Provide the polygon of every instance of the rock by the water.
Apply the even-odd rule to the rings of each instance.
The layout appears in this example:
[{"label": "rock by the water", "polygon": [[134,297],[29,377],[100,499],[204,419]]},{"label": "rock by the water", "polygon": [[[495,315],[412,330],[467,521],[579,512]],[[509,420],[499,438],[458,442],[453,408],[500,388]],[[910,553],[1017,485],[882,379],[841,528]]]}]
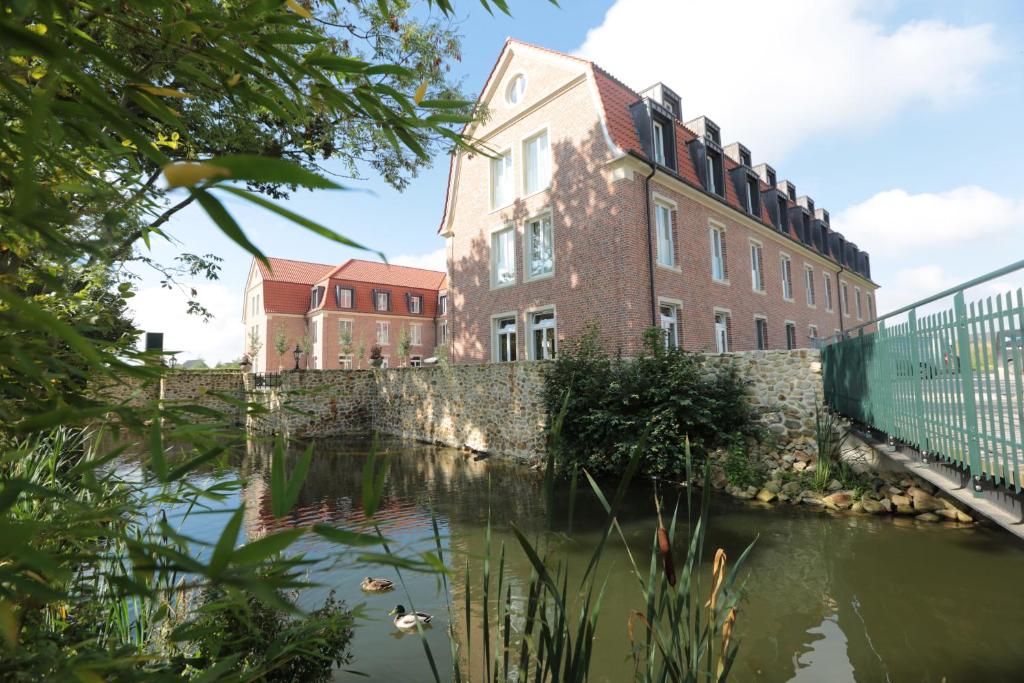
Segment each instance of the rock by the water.
[{"label": "rock by the water", "polygon": [[915,510],[925,513],[930,512],[944,508],[940,500],[921,489],[914,489],[912,495],[913,503]]},{"label": "rock by the water", "polygon": [[871,514],[881,514],[886,511],[881,502],[865,497],[860,503],[864,512]]},{"label": "rock by the water", "polygon": [[756,499],[762,502],[769,503],[777,498],[777,493],[770,490],[767,487],[760,490],[756,495]]},{"label": "rock by the water", "polygon": [[924,512],[926,513],[919,514],[915,517],[918,521],[927,522],[937,522],[941,519],[938,515],[933,512]]},{"label": "rock by the water", "polygon": [[892,504],[897,507],[903,506],[910,507],[912,504],[912,499],[906,496],[902,495],[892,495],[891,498]]},{"label": "rock by the water", "polygon": [[853,496],[849,492],[841,491],[822,498],[824,504],[828,507],[836,509],[849,509],[853,504]]}]

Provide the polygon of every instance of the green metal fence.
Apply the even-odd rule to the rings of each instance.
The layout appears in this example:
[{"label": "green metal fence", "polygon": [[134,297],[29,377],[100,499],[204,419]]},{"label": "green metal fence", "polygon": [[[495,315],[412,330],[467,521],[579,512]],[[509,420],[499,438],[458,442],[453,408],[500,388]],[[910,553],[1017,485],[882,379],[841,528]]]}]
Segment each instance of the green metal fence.
[{"label": "green metal fence", "polygon": [[1024,293],[1021,289],[967,302],[965,291],[1024,268],[1023,260],[859,326],[821,350],[826,400],[834,410],[964,470],[979,480],[986,479],[1019,492],[1024,466]]}]

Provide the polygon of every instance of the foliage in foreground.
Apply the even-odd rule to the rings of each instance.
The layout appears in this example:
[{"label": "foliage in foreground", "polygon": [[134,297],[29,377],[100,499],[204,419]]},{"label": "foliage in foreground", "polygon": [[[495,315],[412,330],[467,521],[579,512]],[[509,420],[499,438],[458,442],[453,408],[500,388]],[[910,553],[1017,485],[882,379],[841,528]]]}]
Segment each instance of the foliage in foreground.
[{"label": "foliage in foreground", "polygon": [[737,369],[730,366],[712,373],[705,373],[702,356],[675,348],[666,349],[659,329],[651,329],[645,334],[644,347],[635,360],[609,356],[600,346],[596,329],[591,329],[580,339],[564,345],[546,377],[545,402],[550,414],[555,415],[568,400],[558,446],[558,466],[564,471],[582,467],[596,475],[618,476],[624,469],[641,434],[647,432],[647,446],[642,457],[641,471],[647,475],[683,479],[686,474],[683,444],[687,435],[692,441],[694,454],[699,460],[712,448],[728,445],[729,440],[760,434],[756,415],[746,399],[747,390]]}]

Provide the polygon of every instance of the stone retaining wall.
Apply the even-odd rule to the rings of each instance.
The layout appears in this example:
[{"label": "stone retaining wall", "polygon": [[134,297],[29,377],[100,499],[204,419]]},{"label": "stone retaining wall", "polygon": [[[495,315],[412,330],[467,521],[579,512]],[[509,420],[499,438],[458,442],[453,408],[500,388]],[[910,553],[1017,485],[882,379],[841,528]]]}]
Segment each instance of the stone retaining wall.
[{"label": "stone retaining wall", "polygon": [[[543,403],[544,374],[548,365],[541,362],[498,363],[377,370],[332,370],[282,374],[280,388],[257,390],[249,385],[248,398],[265,409],[248,417],[249,428],[262,433],[280,433],[295,437],[327,436],[364,431],[476,450],[513,458],[530,459],[544,455],[547,416]],[[748,381],[750,399],[784,450],[813,450],[814,410],[823,399],[819,353],[814,350],[765,351],[705,356],[709,373],[734,365]]]},{"label": "stone retaining wall", "polygon": [[[160,382],[160,400],[166,405],[187,408],[195,407],[195,418],[199,420],[215,418],[227,420],[237,424],[244,424],[245,410],[241,403],[245,401],[246,395],[240,370],[179,370],[166,373]],[[220,416],[202,414],[207,410],[219,411]]]}]

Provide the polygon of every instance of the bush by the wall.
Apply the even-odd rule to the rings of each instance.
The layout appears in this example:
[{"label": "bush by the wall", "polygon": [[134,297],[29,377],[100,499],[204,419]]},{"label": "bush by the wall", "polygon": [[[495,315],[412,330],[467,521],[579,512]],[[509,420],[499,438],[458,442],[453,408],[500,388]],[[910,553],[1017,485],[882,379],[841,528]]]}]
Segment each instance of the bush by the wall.
[{"label": "bush by the wall", "polygon": [[596,474],[618,474],[629,460],[631,448],[645,430],[649,430],[642,469],[650,476],[685,478],[684,439],[689,434],[694,456],[702,457],[711,449],[728,444],[733,436],[757,436],[759,429],[757,417],[746,398],[744,382],[735,368],[721,368],[712,373],[705,370],[703,356],[665,347],[660,330],[648,330],[642,352],[634,360],[609,356],[600,345],[594,328],[579,339],[564,344],[547,377],[544,397],[550,414],[557,415],[568,392],[567,410],[556,447],[558,463],[564,470],[578,464]]}]

